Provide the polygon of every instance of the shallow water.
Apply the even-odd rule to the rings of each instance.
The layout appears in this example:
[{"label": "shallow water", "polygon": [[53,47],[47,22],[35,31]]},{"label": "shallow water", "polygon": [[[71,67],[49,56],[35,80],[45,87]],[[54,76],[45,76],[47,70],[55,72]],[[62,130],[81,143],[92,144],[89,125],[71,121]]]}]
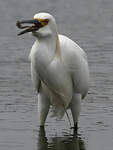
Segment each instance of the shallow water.
[{"label": "shallow water", "polygon": [[[65,149],[74,150],[113,150],[113,14],[113,0],[97,0],[93,1],[89,0],[81,0],[77,1],[73,0],[46,0],[48,1],[40,0],[0,0],[0,150],[44,150],[48,149],[55,150],[67,150]],[[57,121],[48,117],[45,130],[39,128],[39,124],[37,114],[37,96],[31,83],[28,56],[29,52],[34,40],[31,36],[26,35],[19,37],[16,36],[18,31],[15,25],[16,19],[30,19],[34,13],[45,10],[55,16],[58,26],[59,32],[68,36],[74,40],[87,52],[91,76],[91,82],[89,93],[85,100],[82,103],[82,109],[79,124],[78,137],[74,135],[65,116],[61,121]]]}]

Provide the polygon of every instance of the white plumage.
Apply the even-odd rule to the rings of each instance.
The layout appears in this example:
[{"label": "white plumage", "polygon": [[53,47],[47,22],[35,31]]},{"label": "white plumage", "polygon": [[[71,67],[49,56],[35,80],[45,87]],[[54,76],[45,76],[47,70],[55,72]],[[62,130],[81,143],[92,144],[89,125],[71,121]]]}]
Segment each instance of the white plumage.
[{"label": "white plumage", "polygon": [[[78,121],[80,110],[80,102],[86,95],[88,91],[89,81],[89,73],[86,53],[73,41],[67,37],[63,35],[58,35],[57,30],[55,19],[50,14],[46,13],[39,13],[34,16],[34,20],[36,20],[40,21],[42,26],[36,30],[32,31],[32,35],[36,37],[36,40],[32,47],[30,54],[31,66],[31,74],[33,83],[38,93],[38,110],[40,121],[40,125],[44,127],[45,121],[51,104],[51,110],[53,114],[53,116],[57,116],[58,118],[62,118],[67,108],[70,108],[72,113],[74,124],[76,126]],[[44,22],[46,19],[46,23]]]}]

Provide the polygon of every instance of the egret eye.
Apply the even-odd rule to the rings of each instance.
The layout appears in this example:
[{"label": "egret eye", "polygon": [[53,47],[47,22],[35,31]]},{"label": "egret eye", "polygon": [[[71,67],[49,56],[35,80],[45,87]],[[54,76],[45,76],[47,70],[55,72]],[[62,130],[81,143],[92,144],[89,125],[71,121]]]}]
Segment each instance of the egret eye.
[{"label": "egret eye", "polygon": [[49,22],[49,19],[45,19],[44,22],[46,24],[50,23]]},{"label": "egret eye", "polygon": [[43,27],[47,25],[49,23],[49,19],[44,19],[38,18],[37,20],[41,23]]}]

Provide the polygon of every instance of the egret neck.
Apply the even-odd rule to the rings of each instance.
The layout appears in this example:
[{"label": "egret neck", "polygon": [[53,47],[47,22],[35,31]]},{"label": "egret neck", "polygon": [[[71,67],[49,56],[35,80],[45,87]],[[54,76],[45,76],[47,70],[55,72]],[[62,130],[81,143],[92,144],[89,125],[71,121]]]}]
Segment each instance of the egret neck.
[{"label": "egret neck", "polygon": [[36,56],[38,56],[38,62],[39,60],[41,64],[45,66],[45,67],[52,62],[52,61],[55,57],[59,60],[57,61],[61,61],[60,45],[56,26],[55,24],[54,26],[51,27],[53,28],[47,27],[45,27],[45,29],[37,31],[38,32],[34,32],[31,34],[36,37],[36,41],[33,46],[32,51],[34,48],[34,46],[36,50],[35,51]]}]

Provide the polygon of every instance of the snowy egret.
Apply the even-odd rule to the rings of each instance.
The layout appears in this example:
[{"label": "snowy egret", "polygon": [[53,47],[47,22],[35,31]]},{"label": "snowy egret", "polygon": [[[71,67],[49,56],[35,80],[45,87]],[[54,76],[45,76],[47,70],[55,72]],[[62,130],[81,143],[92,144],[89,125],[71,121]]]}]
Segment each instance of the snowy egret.
[{"label": "snowy egret", "polygon": [[[88,91],[89,83],[89,72],[87,58],[86,53],[73,41],[67,37],[63,35],[58,34],[55,20],[53,16],[47,13],[39,13],[34,15],[34,20],[17,21],[17,27],[24,30],[17,35],[21,35],[28,32],[32,32],[32,34],[36,39],[36,40],[32,47],[29,57],[31,61],[31,75],[33,83],[37,91],[38,95],[38,110],[40,122],[40,126],[44,126],[46,118],[50,107],[51,109],[52,115],[57,117],[61,119],[68,108],[70,108],[72,113],[73,120],[75,129],[77,132],[77,127],[80,111],[80,105],[81,101],[86,95]],[[23,24],[28,24],[27,26],[23,26]]]}]

